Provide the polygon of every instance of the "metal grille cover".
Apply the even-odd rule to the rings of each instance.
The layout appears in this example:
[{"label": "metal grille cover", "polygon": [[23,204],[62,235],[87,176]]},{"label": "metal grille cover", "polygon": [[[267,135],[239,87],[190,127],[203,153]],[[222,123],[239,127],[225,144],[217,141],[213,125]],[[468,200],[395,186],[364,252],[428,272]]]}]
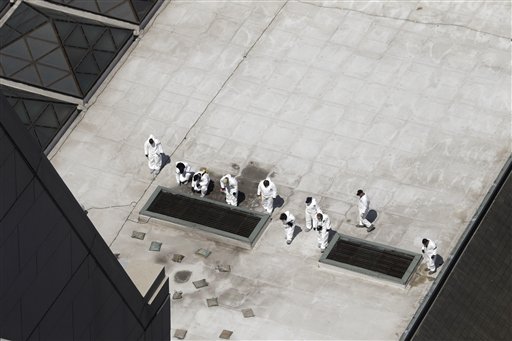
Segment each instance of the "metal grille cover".
[{"label": "metal grille cover", "polygon": [[391,247],[337,234],[333,239],[326,251],[319,261],[321,262],[366,274],[400,283],[405,285],[410,278],[421,258],[420,254],[415,254],[405,250],[396,249]]}]

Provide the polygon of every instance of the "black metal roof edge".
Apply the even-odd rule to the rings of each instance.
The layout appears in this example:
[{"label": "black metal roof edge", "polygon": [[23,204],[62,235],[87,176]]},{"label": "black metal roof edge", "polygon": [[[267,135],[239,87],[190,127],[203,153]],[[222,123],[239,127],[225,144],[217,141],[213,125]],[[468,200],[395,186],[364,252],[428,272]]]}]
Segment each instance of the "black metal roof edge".
[{"label": "black metal roof edge", "polygon": [[482,202],[476,211],[454,249],[454,253],[445,263],[443,267],[423,301],[420,305],[415,314],[401,336],[399,341],[410,341],[418,329],[429,310],[450,276],[452,271],[467,247],[471,239],[475,233],[498,194],[502,188],[505,182],[512,172],[512,154],[509,156],[502,169],[488,191]]},{"label": "black metal roof edge", "polygon": [[[361,274],[381,279],[387,280],[396,284],[400,284],[405,287],[411,278],[421,260],[422,256],[419,254],[409,251],[378,243],[372,242],[342,234],[337,232],[330,242],[326,249],[319,259],[319,262],[349,270]],[[359,243],[371,245],[375,246],[383,250],[388,250],[400,252],[414,257],[401,279],[370,270],[331,260],[327,258],[329,254],[336,244],[340,239],[350,241],[356,241]]]}]

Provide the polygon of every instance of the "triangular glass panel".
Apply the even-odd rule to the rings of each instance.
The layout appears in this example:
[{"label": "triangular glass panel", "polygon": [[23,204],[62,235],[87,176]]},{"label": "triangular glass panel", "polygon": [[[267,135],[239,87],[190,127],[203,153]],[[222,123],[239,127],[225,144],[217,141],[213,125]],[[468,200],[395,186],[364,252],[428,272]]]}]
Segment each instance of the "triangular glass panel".
[{"label": "triangular glass panel", "polygon": [[30,37],[42,39],[53,42],[58,43],[59,43],[56,33],[50,23],[47,23],[42,26],[38,28],[34,31],[30,33]]},{"label": "triangular glass panel", "polygon": [[60,125],[64,125],[71,115],[76,109],[76,106],[69,104],[54,103],[53,106],[58,120],[60,124]]},{"label": "triangular glass panel", "polygon": [[41,101],[25,99],[26,100],[22,100],[24,107],[26,110],[31,122],[36,122],[43,111],[47,105],[47,103]]},{"label": "triangular glass panel", "polygon": [[40,79],[36,69],[34,65],[30,65],[13,75],[13,78],[22,82],[23,82],[40,86],[42,85],[42,83]]},{"label": "triangular glass panel", "polygon": [[140,23],[153,6],[154,6],[155,2],[154,0],[132,0],[132,4],[134,7],[137,13],[138,19],[138,23]]},{"label": "triangular glass panel", "polygon": [[32,60],[29,50],[25,41],[22,37],[21,39],[20,39],[5,47],[0,50],[1,54],[6,54],[17,58],[21,58],[25,60]]},{"label": "triangular glass panel", "polygon": [[57,30],[59,37],[61,41],[65,41],[69,34],[72,32],[76,25],[75,23],[71,23],[59,20],[54,20],[54,25]]},{"label": "triangular glass panel", "polygon": [[98,75],[94,75],[79,73],[74,74],[76,75],[78,82],[79,83],[83,93],[87,94],[98,78]]},{"label": "triangular glass panel", "polygon": [[81,25],[77,24],[74,29],[64,42],[65,47],[69,46],[74,47],[85,48],[85,49],[89,48],[89,44],[86,39],[83,31]]},{"label": "triangular glass panel", "polygon": [[20,59],[0,54],[0,62],[4,71],[6,76],[9,77],[13,74],[30,64],[30,63],[31,62]]},{"label": "triangular glass panel", "polygon": [[27,125],[30,125],[32,122],[22,101],[21,100],[17,100],[19,101],[14,105],[11,104],[11,105],[16,113],[17,113],[23,123]]},{"label": "triangular glass panel", "polygon": [[112,17],[117,18],[133,23],[137,24],[138,22],[136,17],[130,5],[126,2],[125,3],[119,6],[114,8],[108,12],[108,15]]},{"label": "triangular glass panel", "polygon": [[90,52],[89,54],[85,56],[82,60],[82,61],[75,70],[77,72],[82,73],[86,73],[90,74],[99,75],[101,72],[98,67],[95,60]]},{"label": "triangular glass panel", "polygon": [[0,47],[2,47],[6,46],[12,42],[13,41],[17,39],[21,36],[21,34],[5,24],[0,28],[0,38],[1,36],[0,43]]},{"label": "triangular glass panel", "polygon": [[50,88],[60,92],[83,98],[83,95],[76,85],[74,78],[70,75],[55,83]]},{"label": "triangular glass panel", "polygon": [[115,54],[111,52],[98,51],[94,51],[93,54],[96,61],[101,70],[105,70],[114,58]]},{"label": "triangular glass panel", "polygon": [[80,63],[83,57],[87,54],[88,50],[86,49],[71,47],[65,47],[65,50],[69,60],[73,69],[77,67]]},{"label": "triangular glass panel", "polygon": [[30,134],[34,139],[34,140],[43,150],[43,147],[41,145],[37,135],[35,131],[34,127],[25,126],[30,129],[28,130]]},{"label": "triangular glass panel", "polygon": [[98,6],[102,14],[103,13],[107,13],[113,8],[127,1],[128,0],[111,0],[109,1],[98,1]]},{"label": "triangular glass panel", "polygon": [[59,123],[55,112],[52,105],[51,104],[46,107],[46,108],[42,114],[39,118],[35,123],[35,125],[39,127],[43,127],[56,128],[56,129],[60,128],[60,124]]},{"label": "triangular glass panel", "polygon": [[111,30],[107,30],[96,43],[94,46],[94,50],[101,50],[111,52],[117,52],[117,49],[115,44],[109,32]]},{"label": "triangular glass panel", "polygon": [[43,149],[47,147],[53,138],[57,133],[59,129],[43,127],[36,127],[38,126],[34,127],[34,128],[37,138],[38,139],[40,144]]},{"label": "triangular glass panel", "polygon": [[91,25],[87,25],[87,26],[83,25],[82,28],[89,44],[89,46],[91,46],[96,42],[106,29],[105,27]]},{"label": "triangular glass panel", "polygon": [[38,60],[38,64],[40,65],[42,64],[55,67],[60,69],[62,70],[66,70],[70,71],[70,67],[67,62],[63,52],[61,48],[58,48],[49,54]]},{"label": "triangular glass panel", "polygon": [[37,65],[37,68],[41,77],[44,86],[49,86],[56,81],[64,77],[70,73],[68,72],[51,67],[43,65]]},{"label": "triangular glass panel", "polygon": [[111,33],[118,49],[121,48],[132,34],[132,31],[114,28],[110,28],[109,30]]},{"label": "triangular glass panel", "polygon": [[42,56],[47,54],[60,46],[55,43],[49,42],[47,42],[39,39],[35,39],[27,36],[26,41],[27,43],[34,59],[35,60],[36,60]]},{"label": "triangular glass panel", "polygon": [[23,3],[18,7],[18,9],[15,13],[19,10],[19,12],[24,11],[21,15],[16,17],[14,20],[8,20],[9,25],[13,27],[17,31],[23,34],[25,34],[33,30],[44,23],[49,21],[49,18],[48,18],[30,6]]}]

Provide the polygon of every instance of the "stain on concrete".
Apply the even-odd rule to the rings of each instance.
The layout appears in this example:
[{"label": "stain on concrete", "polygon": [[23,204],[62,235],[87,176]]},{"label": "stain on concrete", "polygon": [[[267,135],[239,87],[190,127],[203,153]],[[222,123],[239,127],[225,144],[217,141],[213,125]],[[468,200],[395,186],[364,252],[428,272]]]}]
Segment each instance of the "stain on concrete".
[{"label": "stain on concrete", "polygon": [[243,193],[243,200],[239,200],[239,206],[249,208],[253,208],[258,207],[260,203],[259,199],[256,194],[258,185],[261,180],[265,179],[270,172],[270,170],[262,167],[251,161],[243,168],[239,177],[237,177],[239,189],[239,196]]},{"label": "stain on concrete", "polygon": [[174,277],[174,281],[177,283],[184,283],[188,282],[192,274],[192,272],[191,271],[183,270],[184,271],[179,271],[175,273]]},{"label": "stain on concrete", "polygon": [[236,308],[241,306],[245,300],[246,295],[239,292],[239,290],[235,288],[229,288],[218,297],[220,303],[223,305],[231,307]]}]

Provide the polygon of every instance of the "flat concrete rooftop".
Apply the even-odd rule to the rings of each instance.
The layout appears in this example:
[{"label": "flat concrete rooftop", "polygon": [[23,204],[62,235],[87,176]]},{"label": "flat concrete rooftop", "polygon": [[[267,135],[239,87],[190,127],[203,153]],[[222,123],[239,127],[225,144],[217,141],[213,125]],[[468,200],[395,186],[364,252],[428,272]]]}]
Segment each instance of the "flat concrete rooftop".
[{"label": "flat concrete rooftop", "polygon": [[[437,241],[439,254],[446,260],[511,152],[511,2],[326,2],[265,2],[175,1],[166,3],[67,134],[50,155],[53,164],[78,200],[88,209],[91,220],[123,264],[144,261],[165,265],[173,290],[183,291],[183,298],[171,303],[171,335],[177,329],[188,329],[186,339],[215,339],[223,329],[234,331],[231,339],[289,340],[306,339],[398,339],[435,278],[420,271],[405,290],[367,277],[319,269],[315,233],[300,232],[290,246],[286,246],[278,214],[287,209],[297,217],[297,224],[304,228],[304,198],[313,195],[331,218],[335,230],[348,235],[419,253],[423,236]],[[157,186],[174,187],[174,161],[187,160],[197,169],[206,165],[216,183],[225,172],[240,176],[246,197],[242,205],[256,210],[255,183],[270,174],[285,202],[275,210],[263,236],[252,250],[237,249],[139,215],[139,211]],[[155,179],[150,175],[142,145],[151,133],[160,139],[171,161]],[[364,188],[378,214],[374,232],[356,229],[356,189]],[[178,284],[173,281],[176,271],[192,271],[189,282]],[[152,240],[163,243],[160,252],[148,251]],[[208,286],[197,290],[191,282],[206,278]],[[207,259],[194,253],[199,247],[212,251]],[[219,306],[207,308],[206,298],[218,297]],[[131,238],[133,230],[147,233],[144,240]],[[244,318],[241,309],[252,308],[256,317]],[[229,264],[232,272],[217,272],[216,265]],[[172,261],[174,253],[186,256],[180,264]]]}]

